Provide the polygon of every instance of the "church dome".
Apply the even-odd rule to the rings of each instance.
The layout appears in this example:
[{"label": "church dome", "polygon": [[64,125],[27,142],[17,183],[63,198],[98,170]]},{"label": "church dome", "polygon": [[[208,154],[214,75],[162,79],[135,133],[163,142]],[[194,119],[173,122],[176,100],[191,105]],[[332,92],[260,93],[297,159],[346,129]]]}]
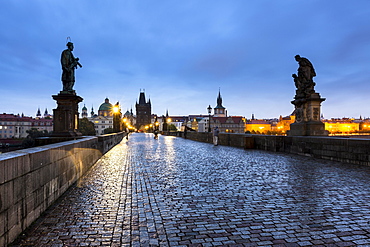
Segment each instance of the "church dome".
[{"label": "church dome", "polygon": [[82,111],[87,111],[87,109],[85,105],[84,106],[82,109]]},{"label": "church dome", "polygon": [[111,111],[113,108],[113,106],[110,102],[109,104],[109,100],[110,99],[106,98],[104,103],[101,104],[98,111]]}]

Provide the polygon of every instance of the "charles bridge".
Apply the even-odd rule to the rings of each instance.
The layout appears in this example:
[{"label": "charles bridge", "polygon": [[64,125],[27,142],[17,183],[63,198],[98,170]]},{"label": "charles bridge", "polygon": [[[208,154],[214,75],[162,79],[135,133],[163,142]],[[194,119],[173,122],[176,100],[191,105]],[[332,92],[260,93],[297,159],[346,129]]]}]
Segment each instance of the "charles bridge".
[{"label": "charles bridge", "polygon": [[94,137],[50,145],[21,152],[12,152],[0,158],[0,187],[1,191],[0,210],[0,247],[9,244],[13,246],[370,246],[370,193],[369,140],[322,137],[276,137],[220,134],[220,146],[212,146],[210,133],[189,133],[186,138],[162,135],[155,139],[152,134],[131,134],[128,141],[122,136]]}]

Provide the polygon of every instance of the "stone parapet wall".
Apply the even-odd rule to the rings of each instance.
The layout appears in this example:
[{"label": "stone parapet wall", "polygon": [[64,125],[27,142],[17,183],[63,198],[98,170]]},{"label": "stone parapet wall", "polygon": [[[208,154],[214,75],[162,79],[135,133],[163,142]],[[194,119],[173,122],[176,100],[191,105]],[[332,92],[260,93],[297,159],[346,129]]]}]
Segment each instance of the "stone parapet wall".
[{"label": "stone parapet wall", "polygon": [[79,139],[32,148],[5,153],[0,155],[0,246],[5,246],[10,243],[35,220],[60,196],[86,172],[107,151],[122,140],[124,133],[118,133],[104,136],[94,137],[86,137]]},{"label": "stone parapet wall", "polygon": [[99,150],[104,154],[117,144],[122,141],[122,139],[128,134],[124,132],[120,132],[120,133],[109,134],[98,136]]},{"label": "stone parapet wall", "polygon": [[[219,144],[236,147],[257,149],[276,152],[284,152],[331,160],[336,161],[370,166],[370,139],[356,138],[334,137],[297,136],[278,136],[260,135],[232,134],[220,133],[219,136]],[[212,143],[212,133],[187,132],[187,138],[196,141]]]},{"label": "stone parapet wall", "polygon": [[297,137],[275,136],[267,136],[257,135],[259,136],[254,136],[255,148],[264,150],[291,153],[313,157],[332,160],[336,161],[369,166],[370,164],[370,139],[365,139],[330,137]]}]

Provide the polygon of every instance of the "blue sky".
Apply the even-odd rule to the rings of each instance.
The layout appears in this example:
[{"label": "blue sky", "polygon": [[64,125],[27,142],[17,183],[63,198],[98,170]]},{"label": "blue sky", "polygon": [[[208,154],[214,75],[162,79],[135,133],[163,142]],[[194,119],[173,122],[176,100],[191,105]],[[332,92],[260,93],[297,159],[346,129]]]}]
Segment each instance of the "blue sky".
[{"label": "blue sky", "polygon": [[206,114],[208,105],[215,107],[219,88],[229,115],[240,115],[250,118],[253,112],[257,118],[271,118],[288,115],[293,111],[292,101],[296,92],[291,75],[297,71],[298,65],[293,56],[298,54],[309,59],[316,69],[315,90],[327,99],[322,105],[322,112],[326,118],[337,117],[370,117],[370,0],[346,1],[342,0],[330,1],[315,0],[307,1],[286,0],[184,1],[166,1],[82,0],[76,1],[14,0],[2,2],[0,13],[1,28],[0,37],[0,112],[35,116],[38,106],[42,112],[47,108],[51,112],[57,106],[51,96],[62,91],[60,54],[66,47],[66,38],[70,37],[75,46],[74,55],[79,58],[83,68],[77,70],[75,89],[84,100],[80,107],[85,103],[89,111],[93,105],[95,112],[107,96],[112,103],[119,101],[124,111],[132,107],[133,111],[141,89],[145,89],[146,96],[151,99],[153,113],[163,116],[168,108],[169,115]]}]

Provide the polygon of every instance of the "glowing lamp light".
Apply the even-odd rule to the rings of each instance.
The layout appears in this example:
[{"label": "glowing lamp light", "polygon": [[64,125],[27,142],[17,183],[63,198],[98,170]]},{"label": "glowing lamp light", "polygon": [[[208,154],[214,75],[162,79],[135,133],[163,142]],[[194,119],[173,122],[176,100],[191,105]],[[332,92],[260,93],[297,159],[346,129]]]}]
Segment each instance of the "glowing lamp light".
[{"label": "glowing lamp light", "polygon": [[113,108],[113,112],[116,113],[120,112],[119,111],[119,107],[118,106],[114,106]]}]

